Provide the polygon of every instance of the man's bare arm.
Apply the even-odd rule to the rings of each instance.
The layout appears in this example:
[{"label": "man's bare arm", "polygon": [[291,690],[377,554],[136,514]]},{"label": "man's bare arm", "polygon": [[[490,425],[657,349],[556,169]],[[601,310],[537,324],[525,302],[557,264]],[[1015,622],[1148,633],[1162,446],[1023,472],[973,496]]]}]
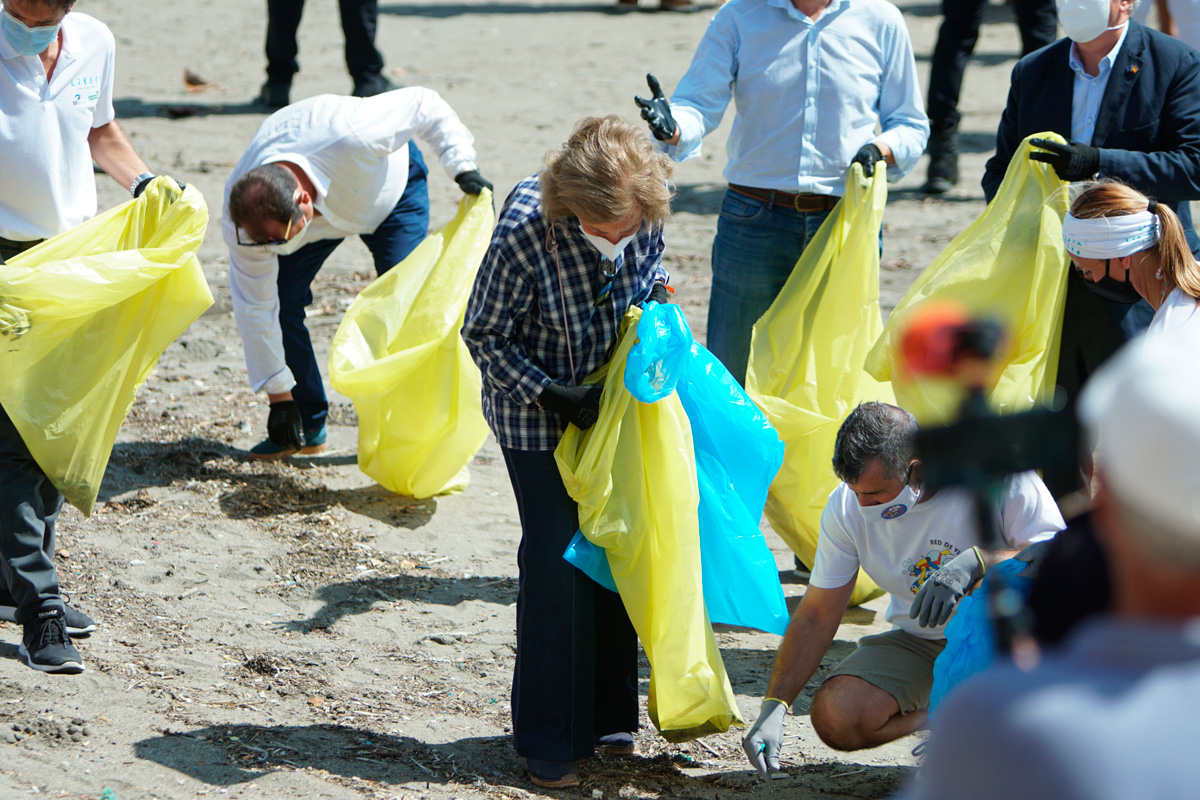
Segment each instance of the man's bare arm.
[{"label": "man's bare arm", "polygon": [[141,174],[151,171],[137,154],[128,138],[116,120],[91,130],[88,137],[89,146],[93,160],[124,188],[129,189],[134,179]]},{"label": "man's bare arm", "polygon": [[835,635],[855,586],[856,576],[842,587],[831,589],[809,587],[791,620],[776,657],[766,696],[781,700],[791,705],[817,670]]}]

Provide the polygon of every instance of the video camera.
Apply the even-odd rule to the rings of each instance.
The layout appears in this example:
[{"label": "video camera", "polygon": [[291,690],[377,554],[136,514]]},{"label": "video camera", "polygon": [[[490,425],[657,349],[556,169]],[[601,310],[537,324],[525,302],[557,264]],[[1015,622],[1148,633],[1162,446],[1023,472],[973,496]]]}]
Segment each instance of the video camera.
[{"label": "video camera", "polygon": [[[1002,326],[992,319],[972,319],[959,308],[935,305],[915,313],[901,339],[901,368],[913,380],[925,375],[952,379],[960,384],[965,392],[957,420],[946,426],[919,429],[916,438],[916,451],[921,460],[924,484],[931,489],[959,486],[973,494],[981,541],[985,550],[1003,549],[994,509],[1003,492],[1007,476],[1030,470],[1040,470],[1049,482],[1064,485],[1078,483],[1080,430],[1072,407],[1058,395],[1050,406],[1002,416],[994,412],[987,401],[988,383],[1005,340]],[[1001,581],[988,598],[989,613],[996,628],[999,651],[1010,654],[1018,640],[1027,640],[1030,627],[1022,600]]]}]

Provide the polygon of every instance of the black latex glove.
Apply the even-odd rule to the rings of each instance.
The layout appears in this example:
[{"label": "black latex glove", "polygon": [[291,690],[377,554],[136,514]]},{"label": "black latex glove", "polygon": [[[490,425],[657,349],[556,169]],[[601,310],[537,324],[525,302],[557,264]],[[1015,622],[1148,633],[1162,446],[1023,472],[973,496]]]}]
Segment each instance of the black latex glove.
[{"label": "black latex glove", "polygon": [[1064,144],[1044,139],[1032,139],[1030,144],[1042,150],[1030,150],[1029,159],[1050,164],[1054,169],[1060,179],[1073,182],[1092,178],[1099,170],[1099,148],[1073,141]]},{"label": "black latex glove", "polygon": [[455,178],[456,182],[465,194],[479,195],[483,189],[494,190],[493,184],[485,179],[477,170],[471,170],[458,174]]},{"label": "black latex glove", "polygon": [[852,160],[851,164],[858,163],[862,165],[863,172],[866,177],[872,177],[875,169],[875,164],[885,159],[879,147],[873,143],[869,143],[860,148]]},{"label": "black latex glove", "polygon": [[641,116],[647,122],[654,137],[662,142],[670,141],[675,135],[677,131],[677,125],[671,113],[669,102],[665,96],[657,79],[653,74],[647,74],[647,82],[652,94],[648,101],[640,96],[635,96],[635,104],[641,108]]},{"label": "black latex glove", "polygon": [[[158,176],[152,175],[149,177],[145,178],[136,185],[131,196],[136,200],[149,184],[151,182]],[[171,178],[179,187],[182,190],[186,189],[186,184],[175,179]]]},{"label": "black latex glove", "polygon": [[923,582],[910,608],[910,618],[917,619],[921,627],[935,627],[946,623],[963,596],[984,574],[983,560],[978,548],[972,547],[944,564]]},{"label": "black latex glove", "polygon": [[267,424],[268,437],[270,441],[280,447],[298,450],[303,446],[301,417],[296,400],[285,400],[271,403]]},{"label": "black latex glove", "polygon": [[651,290],[648,300],[662,304],[669,303],[669,293],[665,285],[659,282],[655,282]]},{"label": "black latex glove", "polygon": [[602,390],[600,386],[577,386],[567,387],[552,383],[544,389],[537,402],[542,409],[555,414],[582,429],[590,428],[598,418],[600,396]]}]

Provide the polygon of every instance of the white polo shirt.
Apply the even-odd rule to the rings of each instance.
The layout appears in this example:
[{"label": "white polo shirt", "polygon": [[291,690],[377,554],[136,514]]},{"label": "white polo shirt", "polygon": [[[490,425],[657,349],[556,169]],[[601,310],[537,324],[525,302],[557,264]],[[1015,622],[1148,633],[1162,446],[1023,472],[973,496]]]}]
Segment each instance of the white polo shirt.
[{"label": "white polo shirt", "polygon": [[47,238],[69,229],[95,215],[97,208],[96,186],[88,137],[91,129],[110,123],[116,118],[111,96],[114,79],[115,41],[107,26],[86,14],[71,11],[63,18],[61,52],[49,83],[39,57],[18,55],[4,36],[0,35],[0,237],[21,242]]},{"label": "white polo shirt", "polygon": [[445,101],[434,90],[410,86],[368,98],[319,95],[278,110],[263,123],[226,184],[222,214],[222,234],[230,253],[230,280],[233,309],[243,343],[249,380],[253,390],[279,394],[294,388],[295,380],[285,361],[280,324],[277,282],[278,258],[275,249],[238,246],[237,233],[228,212],[230,190],[237,180],[256,166],[286,161],[298,165],[312,182],[316,190],[315,207],[321,214],[313,218],[303,243],[373,232],[396,206],[406,187],[409,168],[408,143],[415,135],[431,149],[450,178],[476,168],[472,135]]}]

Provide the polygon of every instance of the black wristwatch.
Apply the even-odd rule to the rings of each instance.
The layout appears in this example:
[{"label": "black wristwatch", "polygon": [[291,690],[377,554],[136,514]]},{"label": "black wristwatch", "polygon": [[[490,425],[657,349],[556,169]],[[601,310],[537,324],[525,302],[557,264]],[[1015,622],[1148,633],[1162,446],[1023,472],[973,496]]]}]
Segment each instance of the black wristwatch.
[{"label": "black wristwatch", "polygon": [[140,174],[134,179],[129,187],[130,194],[136,198],[140,192],[138,191],[143,185],[156,177],[153,173],[145,172]]}]

